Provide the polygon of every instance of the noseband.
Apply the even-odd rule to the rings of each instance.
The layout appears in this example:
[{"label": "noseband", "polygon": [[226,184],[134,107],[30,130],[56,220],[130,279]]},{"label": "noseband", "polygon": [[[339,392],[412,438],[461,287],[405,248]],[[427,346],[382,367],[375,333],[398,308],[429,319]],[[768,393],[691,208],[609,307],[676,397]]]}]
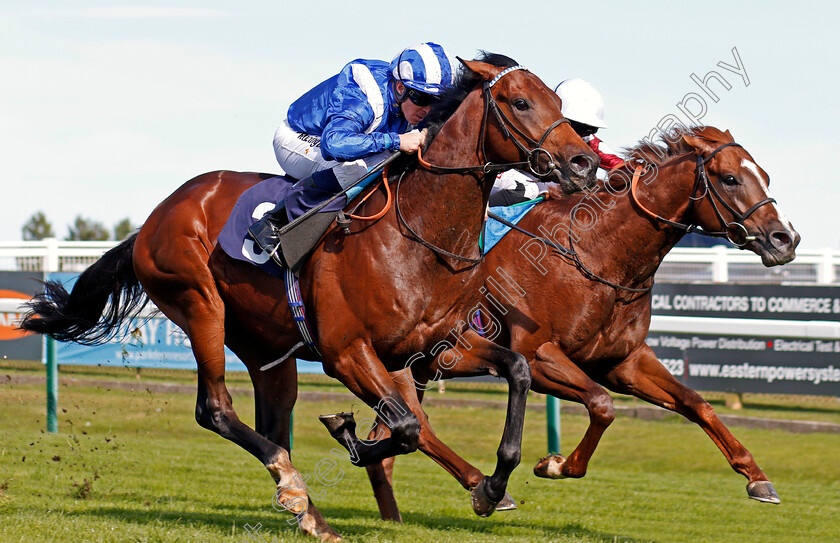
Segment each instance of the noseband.
[{"label": "noseband", "polygon": [[[490,90],[502,77],[516,70],[528,70],[523,66],[517,65],[503,70],[490,81],[485,81],[483,85],[484,109],[480,130],[479,145],[481,152],[481,159],[485,161],[484,165],[459,167],[446,167],[430,164],[422,158],[422,152],[418,149],[418,161],[422,167],[435,173],[456,173],[479,172],[485,174],[495,171],[505,171],[509,169],[522,169],[527,166],[537,177],[545,177],[558,167],[551,159],[551,154],[546,150],[542,146],[552,131],[569,120],[563,118],[552,123],[545,131],[539,141],[531,139],[513,124],[499,107]],[[493,111],[504,137],[510,138],[519,149],[528,156],[525,162],[506,163],[493,163],[486,160],[485,137],[490,110]],[[421,244],[440,255],[474,265],[483,260],[483,253],[477,258],[467,257],[450,252],[427,241],[408,224],[400,209],[399,198],[400,187],[405,171],[396,184],[394,201],[397,218],[413,237]],[[540,172],[534,164],[540,153],[547,155],[549,159],[546,172]],[[527,147],[511,134],[511,130],[526,141],[531,148]]]},{"label": "noseband", "polygon": [[[433,165],[422,159],[422,153],[418,151],[418,160],[423,167],[436,173],[463,173],[477,171],[486,173],[511,169],[522,169],[526,167],[535,175],[542,178],[551,174],[558,167],[551,158],[551,154],[542,146],[551,133],[562,124],[569,123],[568,119],[562,118],[555,121],[545,130],[542,136],[538,141],[531,138],[514,125],[499,107],[491,92],[492,87],[504,76],[514,71],[521,70],[528,70],[524,66],[516,65],[503,70],[490,81],[484,81],[482,92],[484,99],[484,110],[480,128],[479,145],[481,152],[481,160],[486,162],[480,166],[446,167]],[[504,137],[511,139],[518,149],[527,156],[527,160],[522,162],[504,163],[494,163],[487,161],[485,147],[485,139],[490,111],[494,114]],[[547,171],[539,171],[538,164],[536,160],[542,153],[548,157]],[[524,139],[527,145],[518,140],[513,133]]]},{"label": "noseband", "polygon": [[[687,233],[695,232],[710,237],[718,237],[725,238],[738,247],[742,247],[751,241],[756,240],[755,236],[749,236],[744,223],[755,211],[764,205],[776,202],[774,198],[767,198],[758,202],[742,213],[735,209],[723,199],[718,191],[710,181],[705,165],[719,152],[724,148],[733,146],[742,147],[739,143],[725,143],[704,158],[699,152],[696,161],[695,183],[685,215],[689,214],[695,205],[710,195],[709,201],[723,230],[716,232],[707,231],[694,224],[686,224],[666,219],[650,211],[641,204],[637,195],[637,187],[642,176],[647,172],[647,168],[641,165],[637,166],[631,183],[631,196],[635,203],[648,215],[659,221],[683,230]],[[723,216],[718,205],[722,206],[734,217],[735,221],[727,221]]]}]

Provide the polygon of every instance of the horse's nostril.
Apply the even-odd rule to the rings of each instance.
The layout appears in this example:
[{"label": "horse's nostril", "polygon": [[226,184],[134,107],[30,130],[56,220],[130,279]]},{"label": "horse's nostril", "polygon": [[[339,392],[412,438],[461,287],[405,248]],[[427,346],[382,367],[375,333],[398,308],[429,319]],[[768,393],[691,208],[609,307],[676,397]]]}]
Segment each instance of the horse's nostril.
[{"label": "horse's nostril", "polygon": [[791,237],[785,232],[781,231],[775,231],[770,236],[773,244],[777,247],[786,247],[792,243]]},{"label": "horse's nostril", "polygon": [[571,159],[569,163],[571,168],[574,173],[583,176],[588,174],[591,170],[593,166],[591,159],[585,155],[581,154],[575,156]]}]

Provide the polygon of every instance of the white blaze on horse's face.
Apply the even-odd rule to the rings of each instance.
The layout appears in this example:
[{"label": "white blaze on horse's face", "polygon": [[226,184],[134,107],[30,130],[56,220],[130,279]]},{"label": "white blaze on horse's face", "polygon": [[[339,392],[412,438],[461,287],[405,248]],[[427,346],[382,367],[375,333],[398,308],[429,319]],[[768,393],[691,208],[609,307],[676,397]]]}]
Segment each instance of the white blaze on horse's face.
[{"label": "white blaze on horse's face", "polygon": [[749,159],[743,158],[741,161],[741,166],[746,169],[752,172],[755,176],[755,177],[759,179],[765,187],[765,192],[767,187],[761,174],[756,164]]},{"label": "white blaze on horse's face", "polygon": [[[746,158],[742,158],[740,165],[743,168],[751,172],[758,180],[765,194],[765,198],[770,198],[768,183],[758,167],[754,162]],[[776,202],[770,203],[774,208],[780,221],[785,228],[792,232],[794,231],[792,224],[780,209]]]}]

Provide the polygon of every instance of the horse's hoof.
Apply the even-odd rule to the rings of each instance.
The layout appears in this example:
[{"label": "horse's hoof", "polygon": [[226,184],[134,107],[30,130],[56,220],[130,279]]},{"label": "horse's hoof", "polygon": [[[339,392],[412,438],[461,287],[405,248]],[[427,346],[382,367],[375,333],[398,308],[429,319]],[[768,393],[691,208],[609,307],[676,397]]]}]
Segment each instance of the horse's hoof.
[{"label": "horse's hoof", "polygon": [[489,517],[495,510],[498,502],[494,501],[487,495],[486,491],[487,477],[485,477],[475,488],[471,490],[471,502],[474,512],[481,517]]},{"label": "horse's hoof", "polygon": [[777,494],[773,485],[770,481],[756,481],[748,484],[747,487],[747,491],[750,498],[763,502],[777,504],[781,503],[780,499]]},{"label": "horse's hoof", "polygon": [[502,499],[495,508],[496,511],[501,511],[516,510],[517,506],[515,501],[507,491]]},{"label": "horse's hoof", "polygon": [[327,415],[320,415],[319,419],[328,430],[331,436],[335,437],[341,434],[345,429],[350,430],[355,430],[355,422],[353,413],[342,412],[342,413]]},{"label": "horse's hoof", "polygon": [[545,456],[539,460],[533,469],[534,473],[537,477],[553,479],[562,479],[567,477],[562,472],[566,459],[566,458],[560,454]]}]

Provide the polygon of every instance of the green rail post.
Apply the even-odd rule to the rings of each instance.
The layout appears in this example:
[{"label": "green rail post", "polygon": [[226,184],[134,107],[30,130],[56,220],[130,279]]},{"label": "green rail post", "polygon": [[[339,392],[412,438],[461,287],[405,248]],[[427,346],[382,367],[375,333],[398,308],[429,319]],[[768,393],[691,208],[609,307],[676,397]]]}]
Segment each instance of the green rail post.
[{"label": "green rail post", "polygon": [[54,338],[48,337],[46,340],[47,364],[47,376],[46,380],[47,386],[47,433],[58,433],[57,409],[58,401],[58,369],[56,357],[56,347]]},{"label": "green rail post", "polygon": [[289,452],[291,451],[293,444],[293,436],[294,414],[294,410],[292,410],[290,414],[289,440]]},{"label": "green rail post", "polygon": [[547,394],[546,399],[547,425],[547,434],[548,454],[560,454],[560,437],[561,433],[560,422],[560,403],[558,398]]}]

